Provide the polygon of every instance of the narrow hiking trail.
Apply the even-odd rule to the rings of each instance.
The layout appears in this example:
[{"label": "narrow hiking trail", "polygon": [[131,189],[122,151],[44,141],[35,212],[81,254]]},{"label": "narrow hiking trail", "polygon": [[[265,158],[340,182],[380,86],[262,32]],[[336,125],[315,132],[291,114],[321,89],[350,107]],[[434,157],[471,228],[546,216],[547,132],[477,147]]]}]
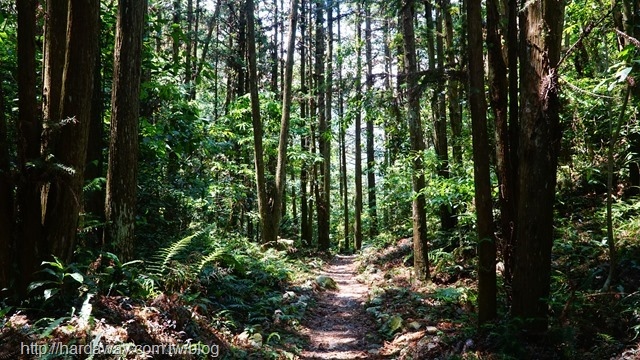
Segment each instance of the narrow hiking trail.
[{"label": "narrow hiking trail", "polygon": [[369,287],[357,281],[357,263],[355,255],[345,256],[337,254],[318,275],[330,276],[337,284],[337,290],[325,290],[317,294],[317,305],[310,309],[304,324],[305,328],[303,332],[310,340],[308,347],[300,354],[300,359],[375,359],[381,346],[378,339],[375,324],[364,310],[363,304],[367,299]]}]

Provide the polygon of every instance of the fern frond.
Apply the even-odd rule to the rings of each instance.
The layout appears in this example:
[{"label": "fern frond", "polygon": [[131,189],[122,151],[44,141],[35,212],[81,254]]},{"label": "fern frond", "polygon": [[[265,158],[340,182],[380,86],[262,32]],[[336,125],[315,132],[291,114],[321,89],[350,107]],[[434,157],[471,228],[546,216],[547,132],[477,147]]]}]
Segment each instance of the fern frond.
[{"label": "fern frond", "polygon": [[207,230],[202,230],[179,240],[164,248],[160,249],[154,257],[154,261],[151,262],[150,267],[151,272],[160,277],[165,274],[171,261],[181,252],[189,247],[193,239],[203,234]]},{"label": "fern frond", "polygon": [[220,249],[204,257],[200,262],[197,269],[198,269],[198,273],[202,272],[203,268],[208,264],[217,261],[221,255],[225,253],[224,249]]}]

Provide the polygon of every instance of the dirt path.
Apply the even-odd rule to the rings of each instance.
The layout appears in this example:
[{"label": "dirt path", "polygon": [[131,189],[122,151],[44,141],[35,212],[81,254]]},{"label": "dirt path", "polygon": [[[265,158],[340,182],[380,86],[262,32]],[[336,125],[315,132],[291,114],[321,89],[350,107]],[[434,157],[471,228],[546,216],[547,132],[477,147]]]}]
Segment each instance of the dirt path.
[{"label": "dirt path", "polygon": [[310,339],[310,344],[301,355],[299,359],[373,359],[378,358],[377,351],[380,347],[377,343],[375,326],[361,304],[367,299],[368,286],[360,283],[356,280],[357,261],[355,256],[346,256],[338,255],[331,261],[319,275],[328,276],[335,280],[338,286],[338,290],[328,290],[318,293],[316,306],[310,309],[304,324],[306,328],[304,332]]}]

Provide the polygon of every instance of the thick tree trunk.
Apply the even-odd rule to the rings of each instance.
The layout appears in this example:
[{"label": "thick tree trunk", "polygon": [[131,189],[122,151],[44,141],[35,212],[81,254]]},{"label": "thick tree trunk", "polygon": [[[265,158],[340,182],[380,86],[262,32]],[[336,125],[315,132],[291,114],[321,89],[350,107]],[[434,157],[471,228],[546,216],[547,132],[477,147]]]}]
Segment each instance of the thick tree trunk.
[{"label": "thick tree trunk", "polygon": [[524,329],[540,333],[547,330],[547,300],[550,290],[551,252],[553,241],[553,209],[555,198],[557,160],[561,137],[559,121],[558,75],[556,66],[560,57],[564,10],[564,3],[553,0],[538,0],[531,3],[524,9],[523,20],[520,27],[523,37],[521,59],[521,102],[519,184],[517,239],[513,280],[513,294],[512,315],[526,320],[523,324]]},{"label": "thick tree trunk", "polygon": [[146,0],[119,0],[116,34],[113,85],[111,111],[111,128],[105,205],[106,227],[104,243],[112,245],[121,260],[130,260],[134,253],[137,175],[139,102],[141,71],[141,57],[144,16],[146,9]]},{"label": "thick tree trunk", "polygon": [[46,193],[46,211],[44,224],[47,244],[51,247],[51,253],[64,261],[69,261],[73,254],[80,210],[83,197],[84,174],[90,119],[95,66],[98,53],[98,43],[94,41],[99,35],[99,16],[100,4],[98,0],[71,0],[69,4],[69,12],[67,28],[67,43],[61,96],[60,120],[55,138],[50,150],[57,162],[70,169],[53,177]]},{"label": "thick tree trunk", "polygon": [[20,222],[18,231],[19,235],[15,252],[17,259],[20,277],[18,284],[19,291],[25,291],[33,274],[47,250],[43,248],[41,223],[42,217],[40,194],[39,176],[38,172],[43,170],[29,166],[29,163],[37,163],[40,157],[42,124],[37,110],[36,89],[36,0],[18,0],[17,4],[18,18],[18,42],[17,46],[18,90],[18,165],[21,175],[24,181],[19,184],[17,195]]},{"label": "thick tree trunk", "polygon": [[501,240],[500,246],[505,270],[504,277],[508,298],[511,292],[510,286],[513,263],[512,255],[516,212],[514,194],[516,185],[513,181],[513,175],[512,160],[513,152],[509,130],[508,115],[508,94],[507,67],[503,57],[502,46],[502,40],[499,34],[499,20],[498,1],[490,0],[487,3],[487,41],[489,67],[490,103],[494,114],[495,122],[496,156],[496,170],[499,186],[498,198],[499,197]]},{"label": "thick tree trunk", "polygon": [[44,224],[47,244],[51,247],[51,253],[64,261],[70,261],[73,253],[80,209],[82,202],[82,190],[84,183],[84,168],[87,151],[93,88],[94,69],[98,52],[98,43],[94,40],[99,36],[100,4],[98,0],[69,2],[69,14],[67,26],[67,45],[64,68],[62,77],[63,81],[60,106],[59,134],[49,148],[58,162],[71,170],[56,175],[50,182],[49,191],[45,193],[47,206]]},{"label": "thick tree trunk", "polygon": [[482,42],[481,0],[469,0],[467,7],[467,15],[469,31],[468,45],[469,63],[469,100],[472,122],[475,198],[477,221],[479,262],[478,267],[478,304],[479,310],[478,319],[481,324],[494,319],[497,313],[496,286],[496,248],[494,240],[491,189],[488,136],[487,131],[486,102],[484,90],[484,68]]},{"label": "thick tree trunk", "polygon": [[430,276],[428,253],[426,212],[426,201],[422,191],[426,184],[423,172],[424,167],[422,158],[425,147],[422,132],[422,124],[420,114],[420,93],[415,74],[417,68],[414,26],[415,0],[404,0],[402,4],[402,29],[404,44],[405,73],[407,77],[407,90],[408,94],[407,115],[410,132],[411,149],[414,153],[412,164],[413,169],[412,182],[414,195],[412,205],[412,209],[414,260],[414,267],[417,279],[422,281],[429,280]]}]

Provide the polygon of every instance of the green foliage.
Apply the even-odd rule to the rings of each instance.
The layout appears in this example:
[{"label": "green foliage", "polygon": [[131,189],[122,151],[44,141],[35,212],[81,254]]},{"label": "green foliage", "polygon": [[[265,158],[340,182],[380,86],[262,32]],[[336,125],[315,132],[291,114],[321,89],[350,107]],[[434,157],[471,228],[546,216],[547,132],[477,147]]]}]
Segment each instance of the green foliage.
[{"label": "green foliage", "polygon": [[46,279],[32,282],[28,287],[28,291],[32,293],[37,290],[42,292],[40,294],[45,302],[51,301],[59,297],[63,301],[67,301],[72,298],[85,282],[85,277],[77,268],[75,264],[65,265],[54,255],[54,260],[42,262],[43,269],[39,272]]},{"label": "green foliage", "polygon": [[135,260],[123,263],[115,254],[108,252],[104,252],[99,255],[95,262],[89,265],[88,272],[89,277],[97,293],[108,295],[117,294],[142,299],[147,299],[157,295],[155,280],[145,272],[142,266],[143,260]]}]

